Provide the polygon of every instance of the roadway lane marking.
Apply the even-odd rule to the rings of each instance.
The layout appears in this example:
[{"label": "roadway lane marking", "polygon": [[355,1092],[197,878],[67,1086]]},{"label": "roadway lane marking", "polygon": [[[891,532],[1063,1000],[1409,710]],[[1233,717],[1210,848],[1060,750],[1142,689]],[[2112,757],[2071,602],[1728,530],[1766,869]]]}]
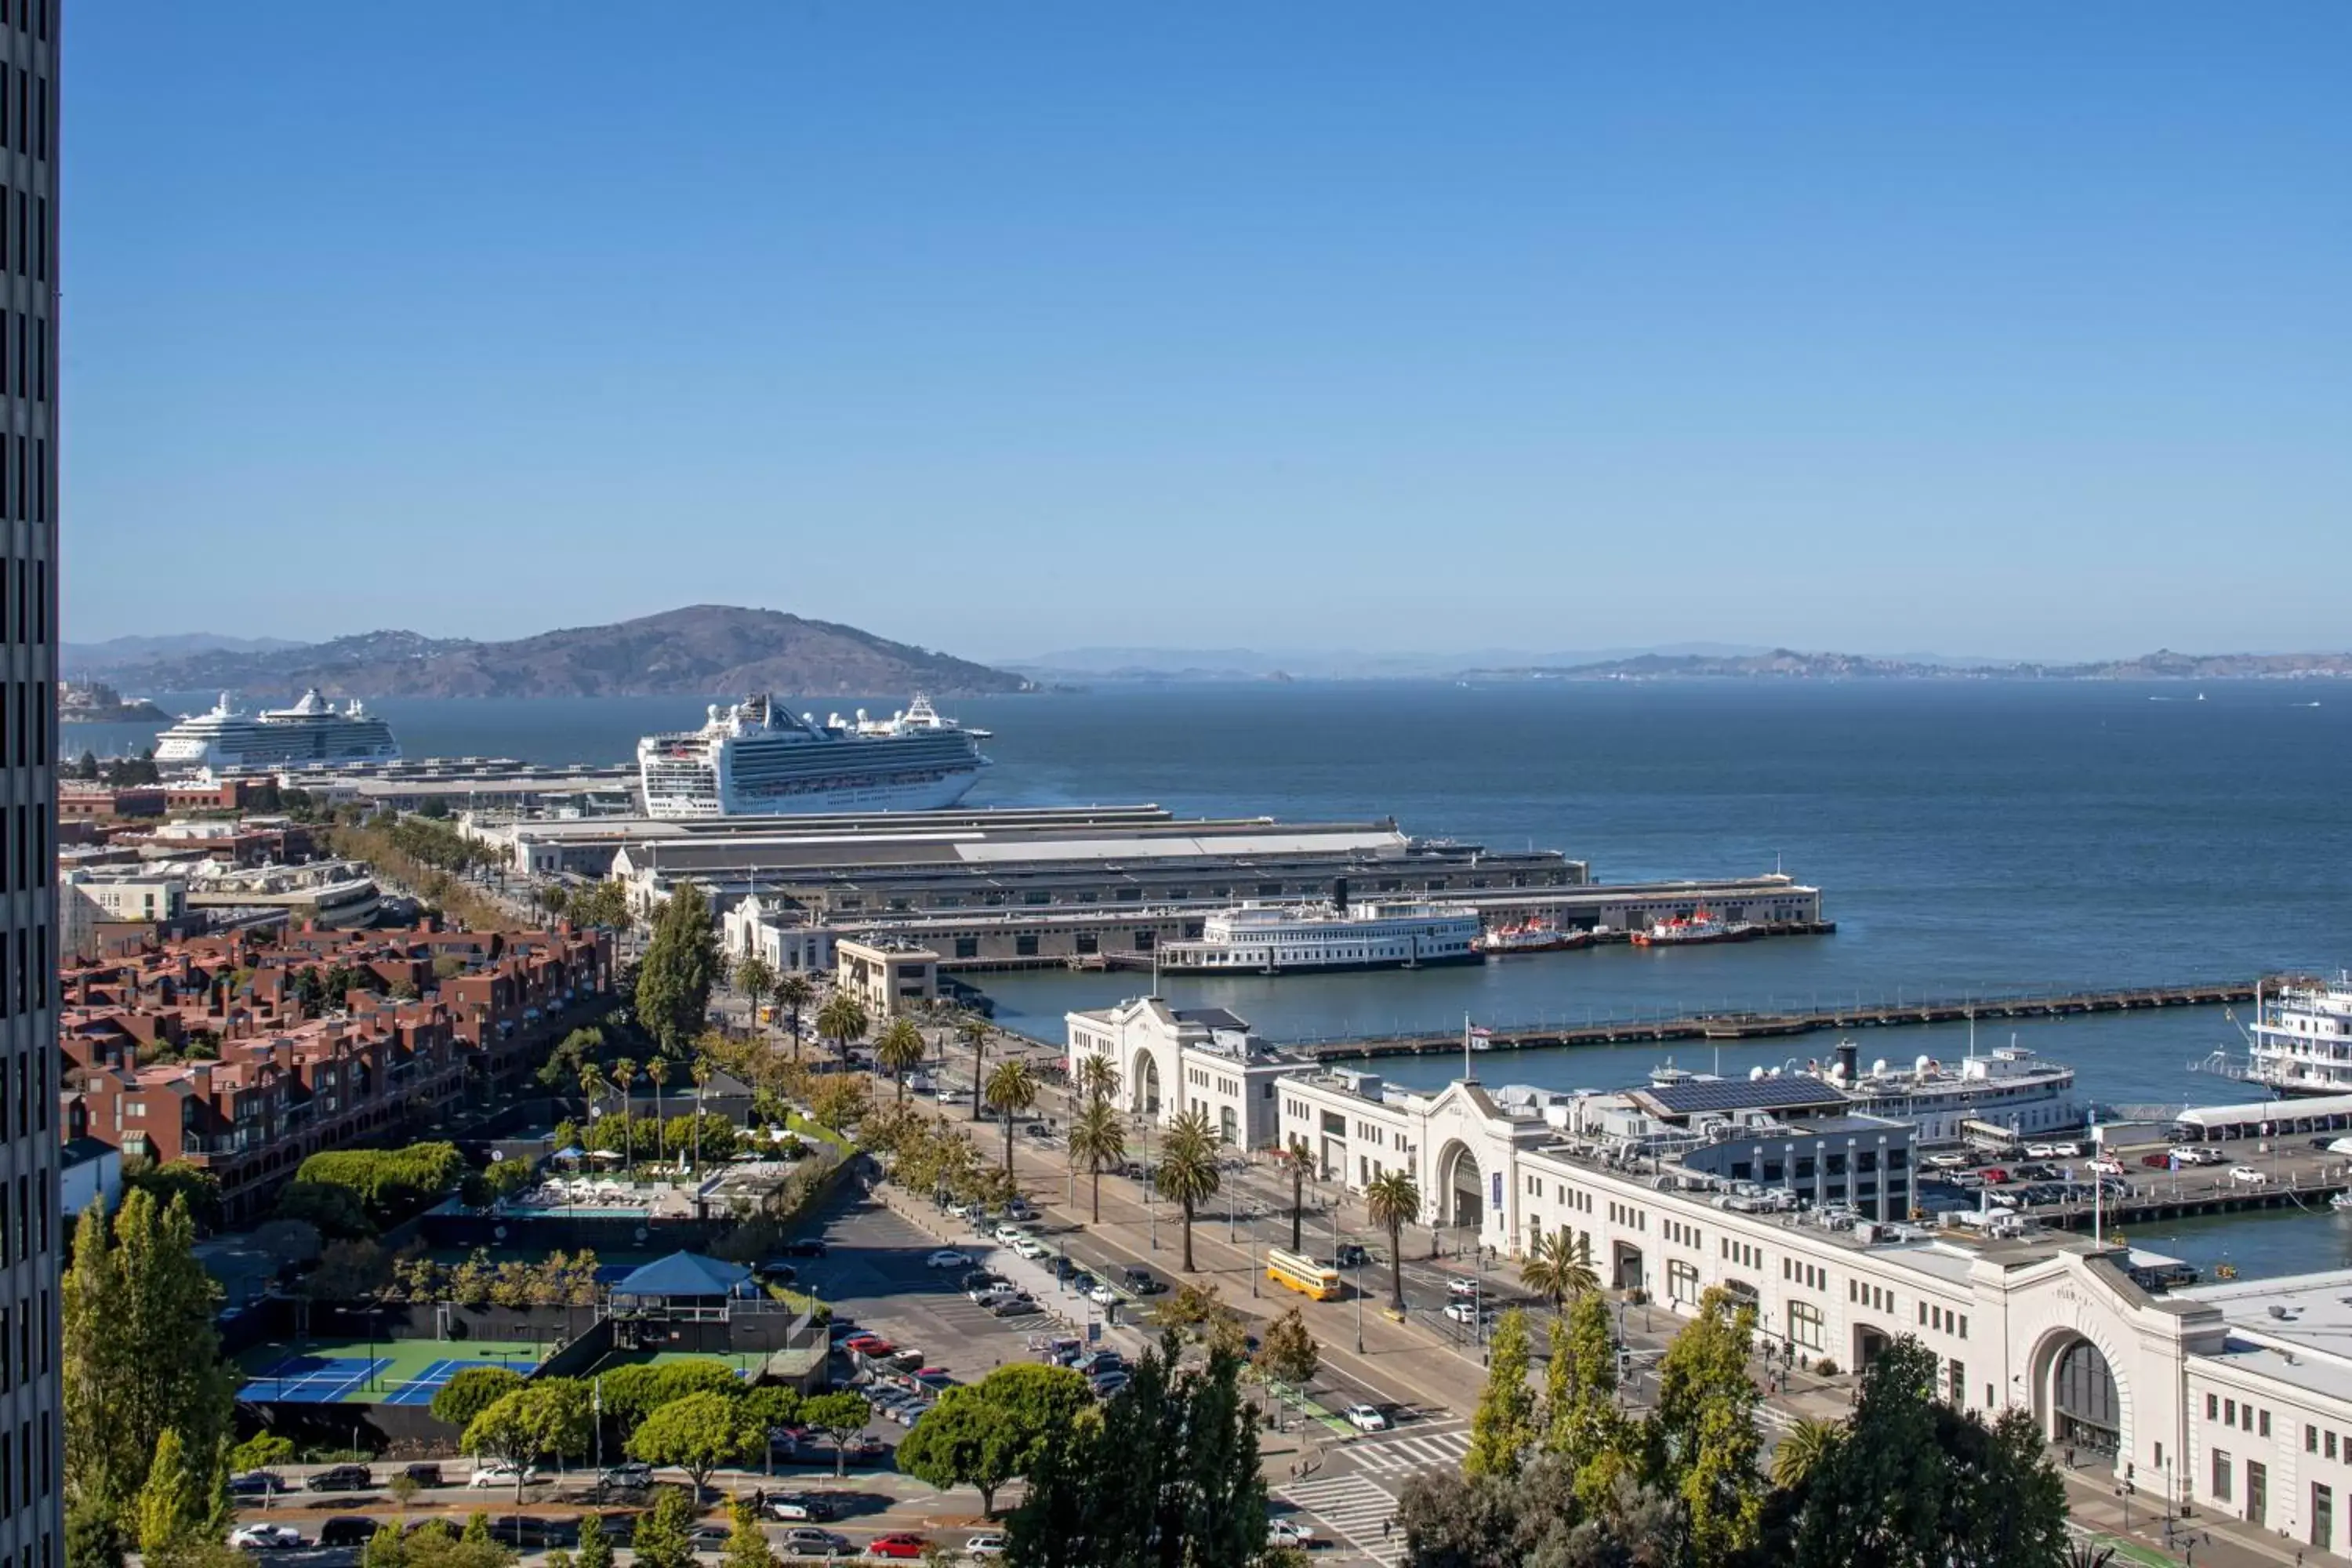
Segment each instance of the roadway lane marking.
[{"label": "roadway lane marking", "polygon": [[1275,1496],[1310,1514],[1376,1563],[1393,1568],[1402,1561],[1404,1546],[1401,1531],[1383,1537],[1382,1526],[1395,1517],[1397,1497],[1360,1476],[1349,1475],[1289,1482],[1273,1491]]}]

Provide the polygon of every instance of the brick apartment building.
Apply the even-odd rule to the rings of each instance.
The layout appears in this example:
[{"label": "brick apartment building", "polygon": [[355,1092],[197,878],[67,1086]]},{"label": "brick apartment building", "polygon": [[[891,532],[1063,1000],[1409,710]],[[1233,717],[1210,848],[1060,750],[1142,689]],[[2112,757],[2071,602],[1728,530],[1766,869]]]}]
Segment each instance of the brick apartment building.
[{"label": "brick apartment building", "polygon": [[85,1137],[163,1162],[183,1158],[216,1174],[230,1223],[251,1221],[310,1153],[394,1140],[445,1115],[468,1093],[513,1087],[549,1041],[608,1005],[612,973],[609,938],[571,931],[455,933],[423,928],[392,932],[295,931],[278,941],[243,933],[200,938],[67,971],[62,979],[63,1137]]}]

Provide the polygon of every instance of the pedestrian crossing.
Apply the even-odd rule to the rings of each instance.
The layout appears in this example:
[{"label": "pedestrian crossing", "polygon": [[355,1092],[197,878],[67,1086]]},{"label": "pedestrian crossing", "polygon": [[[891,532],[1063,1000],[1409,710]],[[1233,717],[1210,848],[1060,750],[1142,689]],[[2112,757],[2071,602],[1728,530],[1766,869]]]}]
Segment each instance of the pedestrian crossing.
[{"label": "pedestrian crossing", "polygon": [[1423,1435],[1404,1433],[1359,1439],[1346,1449],[1360,1469],[1378,1475],[1401,1478],[1426,1470],[1459,1470],[1471,1444],[1467,1431],[1458,1429]]},{"label": "pedestrian crossing", "polygon": [[1331,1534],[1356,1549],[1357,1553],[1388,1568],[1398,1568],[1405,1551],[1402,1532],[1392,1528],[1397,1498],[1361,1475],[1349,1475],[1291,1481],[1275,1489],[1275,1497],[1311,1516]]}]

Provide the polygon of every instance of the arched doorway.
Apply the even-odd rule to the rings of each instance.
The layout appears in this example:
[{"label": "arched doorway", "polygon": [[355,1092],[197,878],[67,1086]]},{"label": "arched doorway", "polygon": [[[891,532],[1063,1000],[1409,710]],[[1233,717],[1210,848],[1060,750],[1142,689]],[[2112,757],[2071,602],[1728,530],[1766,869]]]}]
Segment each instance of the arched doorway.
[{"label": "arched doorway", "polygon": [[2053,1442],[2112,1456],[2119,1450],[2121,1439],[2121,1400],[2111,1367],[2098,1347],[2086,1339],[2075,1338],[2059,1352],[2051,1366],[2048,1389],[2049,1428]]},{"label": "arched doorway", "polygon": [[1891,1342],[1890,1338],[1883,1330],[1868,1325],[1856,1325],[1853,1331],[1852,1369],[1858,1373],[1872,1364]]},{"label": "arched doorway", "polygon": [[1154,1057],[1147,1050],[1138,1051],[1130,1079],[1134,1086],[1132,1109],[1137,1112],[1148,1115],[1156,1115],[1160,1110],[1160,1091],[1159,1070]]},{"label": "arched doorway", "polygon": [[1439,1185],[1443,1194],[1442,1224],[1475,1230],[1481,1227],[1486,1205],[1481,1173],[1475,1157],[1459,1142],[1449,1144],[1441,1155]]},{"label": "arched doorway", "polygon": [[1610,1288],[1621,1290],[1638,1290],[1645,1289],[1643,1255],[1639,1247],[1619,1240],[1612,1244],[1611,1256]]}]

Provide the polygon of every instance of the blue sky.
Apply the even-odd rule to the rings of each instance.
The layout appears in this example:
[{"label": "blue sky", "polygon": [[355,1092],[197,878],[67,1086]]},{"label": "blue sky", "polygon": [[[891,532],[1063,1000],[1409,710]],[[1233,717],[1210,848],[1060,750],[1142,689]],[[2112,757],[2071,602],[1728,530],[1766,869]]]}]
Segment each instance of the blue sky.
[{"label": "blue sky", "polygon": [[2352,528],[2352,9],[2336,1],[2033,6],[1223,5],[688,4],[109,0],[75,8],[65,97],[67,636],[205,630],[304,637],[383,626],[499,637],[710,601],[782,607],[985,658],[1084,645],[1575,648],[1694,640],[2059,657],[2176,648],[2345,647],[2343,548]]}]

